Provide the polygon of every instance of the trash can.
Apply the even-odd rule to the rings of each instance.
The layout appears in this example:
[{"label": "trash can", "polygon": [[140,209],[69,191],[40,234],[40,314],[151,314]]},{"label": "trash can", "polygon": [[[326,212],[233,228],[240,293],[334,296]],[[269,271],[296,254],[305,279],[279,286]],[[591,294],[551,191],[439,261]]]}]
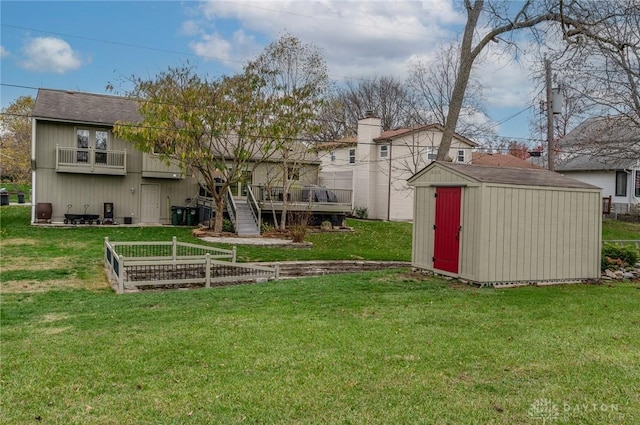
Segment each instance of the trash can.
[{"label": "trash can", "polygon": [[10,205],[9,204],[9,196],[8,192],[4,191],[0,191],[0,206]]},{"label": "trash can", "polygon": [[24,204],[25,202],[25,196],[24,192],[19,192],[17,195],[18,199],[18,203],[20,204]]},{"label": "trash can", "polygon": [[189,226],[197,226],[199,222],[199,209],[196,207],[187,207],[185,208],[186,220],[186,225]]},{"label": "trash can", "polygon": [[183,224],[184,214],[184,208],[180,206],[172,206],[171,209],[172,216],[172,220],[171,221],[172,225],[181,225]]}]

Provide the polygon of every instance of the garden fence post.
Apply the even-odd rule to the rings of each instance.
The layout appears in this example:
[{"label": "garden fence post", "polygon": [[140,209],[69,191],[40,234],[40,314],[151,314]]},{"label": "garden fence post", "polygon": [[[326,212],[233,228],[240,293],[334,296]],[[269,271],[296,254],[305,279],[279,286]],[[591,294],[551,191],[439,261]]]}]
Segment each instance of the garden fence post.
[{"label": "garden fence post", "polygon": [[275,265],[275,279],[277,280],[279,279],[280,271],[280,265],[281,264],[277,263]]},{"label": "garden fence post", "polygon": [[210,270],[211,266],[211,257],[210,253],[205,254],[206,260],[205,277],[206,281],[205,286],[206,288],[210,288],[210,282],[211,274]]},{"label": "garden fence post", "polygon": [[124,279],[123,281],[125,266],[125,257],[123,256],[121,257],[120,258],[120,265],[117,276],[118,280],[118,293],[123,295],[124,291]]},{"label": "garden fence post", "polygon": [[104,259],[105,267],[107,267],[108,262],[107,257],[108,259],[107,251],[109,248],[109,238],[107,237],[105,237],[104,248],[105,246]]},{"label": "garden fence post", "polygon": [[175,236],[173,236],[172,241],[172,256],[174,262],[177,258],[177,237]]},{"label": "garden fence post", "polygon": [[237,249],[235,245],[234,245],[232,249],[233,253],[232,252],[233,257],[232,258],[232,262],[235,263],[236,261],[236,253]]}]

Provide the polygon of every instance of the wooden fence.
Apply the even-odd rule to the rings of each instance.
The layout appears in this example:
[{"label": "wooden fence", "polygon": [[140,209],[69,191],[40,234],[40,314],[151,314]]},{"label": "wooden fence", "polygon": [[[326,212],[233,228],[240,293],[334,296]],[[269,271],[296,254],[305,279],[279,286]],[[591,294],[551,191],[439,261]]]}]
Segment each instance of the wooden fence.
[{"label": "wooden fence", "polygon": [[231,282],[243,282],[274,279],[279,279],[279,266],[267,267],[249,263],[236,263],[236,247],[231,250],[178,242],[175,236],[171,242],[112,242],[105,238],[105,266],[109,278],[117,283],[117,291],[120,295],[127,289],[145,286],[183,286],[188,285],[209,287]]}]

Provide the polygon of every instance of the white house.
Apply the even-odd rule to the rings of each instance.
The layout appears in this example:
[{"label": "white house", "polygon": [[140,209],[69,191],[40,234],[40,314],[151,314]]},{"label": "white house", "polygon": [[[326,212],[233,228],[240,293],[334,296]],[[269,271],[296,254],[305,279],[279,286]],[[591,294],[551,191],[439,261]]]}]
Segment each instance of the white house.
[{"label": "white house", "polygon": [[[441,125],[433,124],[409,128],[402,128],[383,132],[380,118],[368,114],[358,122],[357,137],[321,145],[319,149],[319,158],[321,162],[321,169],[319,173],[319,183],[323,186],[353,190],[353,209],[366,209],[369,218],[393,221],[413,221],[413,188],[406,183],[408,179],[435,159],[444,129]],[[448,155],[453,162],[467,163],[471,162],[471,150],[477,144],[463,136],[455,134]]]},{"label": "white house", "polygon": [[640,129],[637,124],[627,117],[617,117],[597,117],[588,119],[573,130],[560,141],[560,163],[555,167],[557,171],[565,175],[602,188],[603,198],[611,198],[611,212],[624,213],[634,212],[640,204]]}]

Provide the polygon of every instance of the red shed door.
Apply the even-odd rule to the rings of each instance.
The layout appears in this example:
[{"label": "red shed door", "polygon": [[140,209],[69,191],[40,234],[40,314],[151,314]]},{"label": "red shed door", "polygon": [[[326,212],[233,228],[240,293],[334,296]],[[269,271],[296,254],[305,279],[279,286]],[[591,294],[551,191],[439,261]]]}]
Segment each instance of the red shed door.
[{"label": "red shed door", "polygon": [[459,248],[460,220],[461,194],[461,187],[438,187],[436,190],[436,203],[434,234],[434,268],[440,270],[458,274]]}]

